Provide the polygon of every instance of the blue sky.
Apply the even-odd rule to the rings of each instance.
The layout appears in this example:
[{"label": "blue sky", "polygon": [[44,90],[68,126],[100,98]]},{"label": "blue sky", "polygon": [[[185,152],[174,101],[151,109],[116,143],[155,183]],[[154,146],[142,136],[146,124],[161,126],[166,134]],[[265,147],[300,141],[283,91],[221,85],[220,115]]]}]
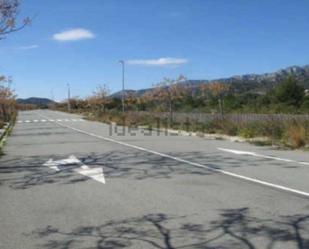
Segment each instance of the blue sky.
[{"label": "blue sky", "polygon": [[126,87],[132,89],[146,88],[166,77],[175,77],[181,73],[191,79],[212,79],[240,74],[269,72],[292,65],[302,65],[309,64],[309,0],[287,0],[157,0],[153,1],[135,0],[23,0],[21,8],[21,16],[35,16],[32,25],[17,33],[11,35],[0,42],[0,73],[13,76],[13,85],[19,97],[41,96],[50,98],[52,94],[57,101],[66,97],[66,83],[71,83],[72,95],[84,97],[91,94],[98,85],[107,84],[113,92],[121,89],[121,68],[118,59],[127,60],[126,73]]}]

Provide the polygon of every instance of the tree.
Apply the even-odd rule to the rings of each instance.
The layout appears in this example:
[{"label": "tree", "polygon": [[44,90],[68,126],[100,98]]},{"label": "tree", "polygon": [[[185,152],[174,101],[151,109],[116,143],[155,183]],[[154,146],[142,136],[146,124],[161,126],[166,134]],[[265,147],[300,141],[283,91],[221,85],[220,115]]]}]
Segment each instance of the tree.
[{"label": "tree", "polygon": [[214,97],[218,99],[219,109],[220,109],[221,117],[223,118],[224,113],[223,108],[223,99],[225,95],[228,91],[230,87],[228,85],[217,82],[213,82],[215,83],[208,84],[208,88],[211,93]]},{"label": "tree", "polygon": [[174,105],[176,101],[181,99],[184,97],[185,93],[185,89],[183,85],[179,84],[180,83],[186,80],[186,78],[182,75],[180,75],[175,79],[164,78],[163,81],[156,85],[152,92],[152,96],[153,100],[156,100],[160,102],[166,103],[168,107],[170,123],[171,122],[173,121],[173,115]]},{"label": "tree", "polygon": [[297,80],[291,77],[289,77],[279,85],[276,87],[274,92],[277,101],[289,105],[299,107],[302,103],[305,95],[304,88],[298,84]]},{"label": "tree", "polygon": [[[10,89],[11,78],[10,80],[8,77],[8,79],[1,77],[0,84],[1,82],[0,89],[0,121],[3,122],[7,122],[11,121],[16,113],[16,103],[14,91]],[[7,82],[8,86],[5,85]]]},{"label": "tree", "polygon": [[6,35],[10,34],[10,33],[18,31],[22,29],[27,25],[30,23],[30,18],[27,17],[20,21],[18,21],[18,17],[19,11],[20,1],[18,0],[0,0],[0,39],[4,39]]},{"label": "tree", "polygon": [[109,94],[110,92],[107,86],[105,85],[101,86],[98,86],[94,92],[93,91],[93,96],[92,96],[87,99],[88,105],[90,105],[91,108],[98,109],[103,112],[105,112],[106,105],[110,102]]}]

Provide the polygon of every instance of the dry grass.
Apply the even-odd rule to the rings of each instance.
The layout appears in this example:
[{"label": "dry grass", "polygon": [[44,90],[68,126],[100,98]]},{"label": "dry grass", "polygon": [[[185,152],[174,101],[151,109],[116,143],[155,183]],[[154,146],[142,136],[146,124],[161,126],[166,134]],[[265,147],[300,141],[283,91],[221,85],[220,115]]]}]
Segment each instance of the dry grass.
[{"label": "dry grass", "polygon": [[287,145],[292,147],[293,148],[300,148],[305,146],[306,144],[307,137],[306,136],[306,128],[301,125],[293,125],[289,127],[288,127],[285,133],[284,137],[284,141]]}]

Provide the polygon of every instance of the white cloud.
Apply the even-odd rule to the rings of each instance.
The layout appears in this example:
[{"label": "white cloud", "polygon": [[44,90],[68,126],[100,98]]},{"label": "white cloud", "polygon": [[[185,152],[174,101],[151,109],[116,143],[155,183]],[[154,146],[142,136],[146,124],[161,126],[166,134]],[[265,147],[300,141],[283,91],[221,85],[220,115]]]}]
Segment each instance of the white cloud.
[{"label": "white cloud", "polygon": [[66,30],[65,31],[58,33],[54,34],[53,37],[54,40],[63,42],[66,41],[74,41],[86,39],[93,39],[95,36],[92,32],[86,29],[78,28],[74,29]]},{"label": "white cloud", "polygon": [[174,58],[167,57],[163,58],[154,59],[146,60],[139,60],[141,59],[135,60],[128,60],[127,63],[133,65],[142,65],[159,66],[165,66],[170,65],[175,66],[183,64],[185,64],[189,61],[187,59],[181,58]]},{"label": "white cloud", "polygon": [[35,49],[39,47],[38,45],[34,44],[33,45],[21,46],[16,49],[25,50]]}]

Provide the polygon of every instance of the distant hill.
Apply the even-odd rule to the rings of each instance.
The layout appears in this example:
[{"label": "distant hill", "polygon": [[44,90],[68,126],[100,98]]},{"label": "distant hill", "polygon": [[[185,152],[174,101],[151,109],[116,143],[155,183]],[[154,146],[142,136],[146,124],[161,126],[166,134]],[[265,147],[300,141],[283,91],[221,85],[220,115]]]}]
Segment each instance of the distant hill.
[{"label": "distant hill", "polygon": [[[264,93],[268,90],[272,88],[279,83],[288,76],[292,76],[297,79],[299,83],[303,85],[307,89],[309,89],[309,65],[304,66],[293,66],[270,73],[260,74],[248,74],[212,80],[189,80],[179,83],[180,84],[185,85],[193,90],[197,88],[200,84],[207,83],[219,82],[221,83],[230,84],[232,88],[235,92],[249,92]],[[136,90],[126,90],[126,93],[133,94],[140,96],[147,92],[151,90],[151,88],[146,89]],[[120,98],[123,92],[119,91],[111,95],[111,97]]]},{"label": "distant hill", "polygon": [[25,104],[42,105],[46,105],[50,104],[55,103],[55,102],[47,98],[31,97],[32,98],[21,99],[23,98],[18,98],[17,101],[18,104]]}]

